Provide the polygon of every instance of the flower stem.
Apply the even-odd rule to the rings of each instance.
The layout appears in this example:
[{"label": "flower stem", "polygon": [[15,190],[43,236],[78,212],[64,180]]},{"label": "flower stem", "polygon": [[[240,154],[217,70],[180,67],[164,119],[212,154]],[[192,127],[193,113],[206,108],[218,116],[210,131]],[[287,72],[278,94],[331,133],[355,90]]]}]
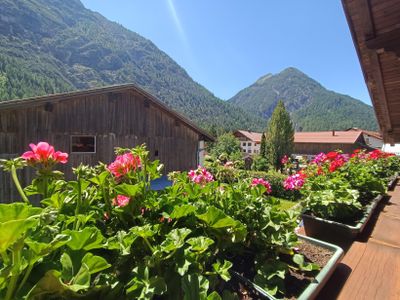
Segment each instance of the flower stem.
[{"label": "flower stem", "polygon": [[30,204],[30,203],[21,186],[19,180],[17,176],[16,168],[15,165],[12,165],[11,168],[11,175],[14,183],[21,197],[25,203]]},{"label": "flower stem", "polygon": [[17,290],[17,292],[22,288],[23,288],[24,285],[29,277],[30,274],[32,270],[34,265],[32,265],[34,264],[30,265],[25,273],[25,274]]},{"label": "flower stem", "polygon": [[18,281],[19,277],[19,270],[20,265],[21,251],[23,244],[23,240],[21,239],[14,247],[13,251],[12,252],[13,272],[16,275],[12,275],[10,280],[8,284],[7,292],[6,293],[5,300],[9,300],[13,299],[15,292],[16,285]]},{"label": "flower stem", "polygon": [[147,246],[148,246],[152,253],[154,253],[154,249],[151,245],[146,237],[143,237],[144,240]]}]

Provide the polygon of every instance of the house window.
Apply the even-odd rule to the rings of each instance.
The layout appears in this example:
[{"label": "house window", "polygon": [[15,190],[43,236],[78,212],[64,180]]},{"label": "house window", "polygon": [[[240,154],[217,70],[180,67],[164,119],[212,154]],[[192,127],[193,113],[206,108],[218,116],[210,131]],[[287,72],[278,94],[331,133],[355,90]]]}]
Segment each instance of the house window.
[{"label": "house window", "polygon": [[243,152],[246,152],[246,149],[243,149]]},{"label": "house window", "polygon": [[251,143],[249,141],[248,146],[251,146]]},{"label": "house window", "polygon": [[252,153],[252,150],[248,150],[248,153]]},{"label": "house window", "polygon": [[71,153],[96,153],[96,137],[94,136],[71,136]]},{"label": "house window", "polygon": [[243,142],[242,145],[245,146],[246,146],[246,142]]}]

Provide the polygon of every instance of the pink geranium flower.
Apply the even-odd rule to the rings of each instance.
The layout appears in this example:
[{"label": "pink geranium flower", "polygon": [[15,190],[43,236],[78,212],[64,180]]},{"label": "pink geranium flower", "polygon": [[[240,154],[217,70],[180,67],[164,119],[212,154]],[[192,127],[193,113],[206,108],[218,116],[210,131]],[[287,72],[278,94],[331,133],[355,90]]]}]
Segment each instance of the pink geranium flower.
[{"label": "pink geranium flower", "polygon": [[122,195],[117,195],[117,197],[113,199],[113,201],[112,203],[114,206],[123,207],[128,205],[130,200],[130,197]]},{"label": "pink geranium flower", "polygon": [[281,163],[284,165],[286,165],[289,161],[289,157],[286,155],[284,155],[281,159]]},{"label": "pink geranium flower", "polygon": [[28,146],[33,150],[23,153],[21,157],[29,163],[33,164],[40,163],[46,164],[57,163],[61,163],[65,164],[68,160],[68,154],[60,151],[55,152],[54,147],[46,142],[40,142],[36,145],[32,143]]},{"label": "pink geranium flower", "polygon": [[199,165],[197,169],[195,170],[190,170],[188,174],[189,179],[193,182],[204,186],[205,184],[214,180],[213,175],[204,168]]},{"label": "pink geranium flower", "polygon": [[140,157],[129,152],[122,155],[118,155],[115,160],[115,161],[111,163],[108,167],[108,169],[114,176],[118,178],[125,175],[129,172],[131,171],[135,171],[137,168],[141,166],[141,164]]},{"label": "pink geranium flower", "polygon": [[268,193],[268,195],[272,191],[270,183],[262,178],[254,178],[251,183],[251,187],[254,187],[260,185],[264,186],[266,189],[266,193]]},{"label": "pink geranium flower", "polygon": [[305,175],[305,174],[299,172],[286,178],[283,185],[286,190],[297,190],[301,188],[304,185],[306,176]]}]

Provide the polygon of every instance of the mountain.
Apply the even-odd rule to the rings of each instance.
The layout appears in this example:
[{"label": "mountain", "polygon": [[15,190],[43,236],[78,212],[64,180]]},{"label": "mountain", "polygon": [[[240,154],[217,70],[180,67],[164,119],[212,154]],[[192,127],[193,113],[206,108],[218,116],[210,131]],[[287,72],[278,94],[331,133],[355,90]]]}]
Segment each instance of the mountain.
[{"label": "mountain", "polygon": [[[286,108],[290,113],[293,123],[297,130],[309,131],[330,130],[334,129],[340,130],[352,127],[356,127],[371,130],[377,130],[378,127],[375,115],[372,107],[354,98],[328,90],[320,84],[295,68],[288,68],[275,75],[269,74],[262,77],[250,86],[242,90],[229,100],[230,103],[255,115],[264,118],[265,120],[269,119],[278,101],[282,99]],[[266,120],[263,125],[266,126]]]},{"label": "mountain", "polygon": [[79,0],[0,0],[0,100],[28,97],[52,93],[91,88],[100,86],[127,83],[134,83],[147,90],[169,106],[175,109],[205,128],[215,127],[228,129],[243,128],[258,130],[263,127],[263,120],[216,97],[205,88],[194,81],[185,70],[148,40],[114,22],[108,20],[99,14],[85,8]]}]

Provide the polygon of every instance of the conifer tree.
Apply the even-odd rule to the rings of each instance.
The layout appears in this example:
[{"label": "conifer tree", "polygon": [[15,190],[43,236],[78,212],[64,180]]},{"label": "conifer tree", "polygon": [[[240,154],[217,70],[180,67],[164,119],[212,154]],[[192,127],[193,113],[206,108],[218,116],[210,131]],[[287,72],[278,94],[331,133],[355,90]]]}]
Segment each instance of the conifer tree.
[{"label": "conifer tree", "polygon": [[291,121],[289,113],[286,110],[283,102],[279,101],[268,123],[267,131],[266,136],[266,157],[270,165],[274,166],[278,170],[281,166],[281,159],[284,155],[291,156],[294,146],[294,132],[293,125]]},{"label": "conifer tree", "polygon": [[260,150],[260,156],[264,157],[265,159],[266,155],[266,140],[265,133],[262,133],[261,141]]}]

